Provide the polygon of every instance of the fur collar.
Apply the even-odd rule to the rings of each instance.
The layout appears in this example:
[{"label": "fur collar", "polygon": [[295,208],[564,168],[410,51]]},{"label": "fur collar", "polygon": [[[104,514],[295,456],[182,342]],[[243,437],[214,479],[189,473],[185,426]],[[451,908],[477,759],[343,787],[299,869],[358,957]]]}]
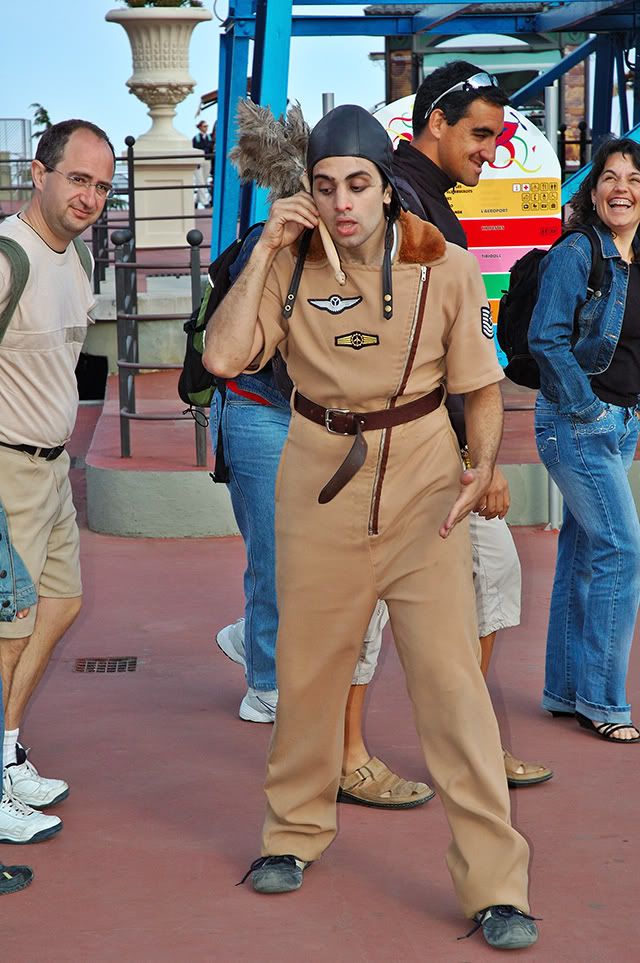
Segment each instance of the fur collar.
[{"label": "fur collar", "polygon": [[441,232],[432,224],[424,221],[410,212],[402,212],[400,218],[401,232],[401,242],[398,260],[404,263],[413,263],[430,264],[435,263],[443,259],[446,253],[446,241]]},{"label": "fur collar", "polygon": [[[400,216],[401,242],[397,260],[402,263],[417,263],[429,265],[444,259],[446,252],[446,244],[444,236],[434,225],[424,221],[412,213],[403,211]],[[324,260],[326,256],[318,231],[314,230],[307,256],[308,261],[316,262]],[[293,253],[297,257],[300,248],[297,241],[293,247]]]}]

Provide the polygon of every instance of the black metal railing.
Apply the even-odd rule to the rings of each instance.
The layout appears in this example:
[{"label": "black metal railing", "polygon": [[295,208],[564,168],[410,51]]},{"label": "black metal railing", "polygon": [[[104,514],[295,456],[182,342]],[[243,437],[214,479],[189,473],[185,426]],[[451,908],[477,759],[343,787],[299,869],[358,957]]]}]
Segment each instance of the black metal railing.
[{"label": "black metal railing", "polygon": [[[578,138],[567,138],[568,124],[561,124],[558,131],[558,155],[561,167],[563,181],[568,177],[587,164],[590,159],[590,152],[592,141],[587,122],[583,120],[578,123]],[[569,156],[574,153],[571,148],[578,146],[578,158]]]},{"label": "black metal railing", "polygon": [[[130,421],[134,420],[143,421],[180,421],[189,420],[193,414],[189,411],[166,413],[137,412],[136,407],[135,378],[141,370],[180,370],[183,365],[162,363],[151,360],[139,361],[138,321],[186,320],[191,314],[139,314],[137,302],[137,270],[151,266],[135,261],[135,241],[131,231],[127,228],[112,232],[111,238],[115,249],[116,304],[119,404],[121,457],[131,457]],[[192,311],[200,304],[201,280],[200,247],[203,237],[200,231],[193,229],[188,232],[186,239],[190,249],[190,266]],[[207,458],[206,413],[201,409],[196,407],[194,417],[196,461],[197,467],[205,467]],[[167,265],[173,270],[181,265]]]}]

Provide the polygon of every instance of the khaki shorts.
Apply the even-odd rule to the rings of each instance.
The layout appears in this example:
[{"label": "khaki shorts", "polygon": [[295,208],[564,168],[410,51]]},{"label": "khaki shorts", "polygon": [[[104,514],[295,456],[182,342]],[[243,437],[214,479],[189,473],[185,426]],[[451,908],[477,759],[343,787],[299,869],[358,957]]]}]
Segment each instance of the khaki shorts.
[{"label": "khaki shorts", "polygon": [[[11,541],[22,558],[40,596],[56,598],[73,598],[82,595],[79,554],[79,534],[69,478],[70,459],[66,451],[53,461],[0,446],[0,496],[6,513]],[[22,638],[31,635],[35,622],[37,606],[33,606],[25,619],[0,623],[0,638]]]}]

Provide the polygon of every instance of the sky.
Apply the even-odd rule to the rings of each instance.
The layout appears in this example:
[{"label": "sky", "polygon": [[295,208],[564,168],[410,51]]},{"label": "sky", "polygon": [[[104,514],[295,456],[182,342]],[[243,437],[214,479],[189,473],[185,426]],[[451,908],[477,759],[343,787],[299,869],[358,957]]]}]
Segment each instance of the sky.
[{"label": "sky", "polygon": [[[122,26],[104,21],[106,11],[124,6],[114,0],[31,0],[27,3],[0,0],[0,118],[33,118],[32,102],[43,104],[54,123],[72,116],[89,119],[106,130],[119,154],[129,133],[137,137],[150,127],[146,106],[129,93],[125,84],[132,72],[130,45]],[[322,114],[322,92],[334,92],[336,104],[352,102],[369,108],[384,99],[384,74],[382,62],[369,62],[368,52],[384,50],[384,38],[301,38],[292,40],[288,96],[300,101],[306,118],[313,125]],[[178,108],[175,127],[190,138],[194,133],[200,94],[218,88],[218,55],[220,23],[215,19],[197,26],[192,36],[190,71],[196,83],[193,93]],[[330,14],[360,14],[362,6],[343,7],[293,7],[296,13]],[[228,0],[217,0],[217,15],[226,15]],[[215,117],[215,107],[204,113],[206,119]],[[213,12],[214,0],[205,0],[205,7]]]}]

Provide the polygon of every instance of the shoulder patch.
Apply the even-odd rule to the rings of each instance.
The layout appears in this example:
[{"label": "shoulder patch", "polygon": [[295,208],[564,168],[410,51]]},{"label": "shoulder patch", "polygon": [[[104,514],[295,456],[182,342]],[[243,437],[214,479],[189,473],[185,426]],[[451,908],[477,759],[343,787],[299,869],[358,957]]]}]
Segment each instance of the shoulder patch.
[{"label": "shoulder patch", "polygon": [[343,298],[335,293],[326,299],[307,299],[309,304],[318,309],[336,315],[356,306],[363,301],[361,296],[353,298]]},{"label": "shoulder patch", "polygon": [[481,327],[482,333],[487,339],[491,340],[493,339],[494,329],[491,311],[488,306],[483,306],[481,309]]}]

